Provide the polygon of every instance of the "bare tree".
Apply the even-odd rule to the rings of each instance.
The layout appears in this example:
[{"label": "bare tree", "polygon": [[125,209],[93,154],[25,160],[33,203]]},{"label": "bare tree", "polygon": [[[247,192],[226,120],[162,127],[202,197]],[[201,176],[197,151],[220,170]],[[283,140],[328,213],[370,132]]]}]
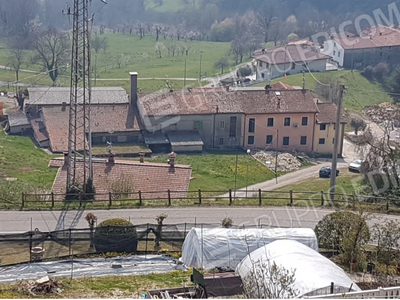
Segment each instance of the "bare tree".
[{"label": "bare tree", "polygon": [[366,126],[367,126],[366,122],[362,119],[356,118],[352,118],[350,122],[350,126],[355,130],[355,135],[358,135],[359,130],[365,130]]},{"label": "bare tree", "polygon": [[214,67],[220,69],[221,69],[221,74],[225,73],[224,72],[224,68],[225,70],[228,66],[229,68],[229,62],[227,57],[223,57],[221,58],[214,63]]},{"label": "bare tree", "polygon": [[156,39],[157,43],[159,41],[159,37],[160,33],[164,30],[164,26],[163,26],[159,24],[154,24],[153,29],[154,33],[155,31],[156,37]]},{"label": "bare tree", "polygon": [[265,1],[263,6],[261,8],[260,12],[256,14],[256,25],[260,33],[263,37],[264,43],[268,43],[270,36],[270,30],[276,16],[275,17],[276,9],[276,5],[274,1]]},{"label": "bare tree", "polygon": [[162,58],[162,53],[165,48],[165,45],[161,42],[157,42],[155,46],[157,56],[160,58]]},{"label": "bare tree", "polygon": [[31,58],[33,63],[38,63],[42,65],[44,70],[48,72],[49,76],[53,82],[53,85],[55,85],[63,69],[67,64],[69,60],[70,52],[70,42],[68,34],[64,32],[59,32],[54,29],[49,30],[44,32],[40,35],[38,37],[34,44],[35,55]]},{"label": "bare tree", "polygon": [[91,42],[91,46],[95,51],[97,53],[101,50],[103,50],[105,53],[108,48],[108,41],[106,37],[104,37],[100,38],[100,37],[96,35],[92,40]]},{"label": "bare tree", "polygon": [[299,291],[293,286],[296,281],[295,276],[295,270],[286,270],[283,266],[279,266],[274,262],[268,261],[261,261],[253,262],[253,267],[245,278],[242,278],[243,282],[243,287],[245,292],[245,296],[250,299],[292,299],[299,295]]},{"label": "bare tree", "polygon": [[25,54],[23,50],[21,49],[17,49],[13,48],[15,49],[10,49],[10,55],[8,59],[8,65],[15,73],[17,83],[19,80],[19,74],[21,67],[24,62],[25,58]]},{"label": "bare tree", "polygon": [[234,55],[235,61],[237,63],[242,63],[244,55],[247,53],[248,49],[248,45],[246,44],[246,40],[243,38],[239,39],[236,39],[231,42],[231,51]]}]

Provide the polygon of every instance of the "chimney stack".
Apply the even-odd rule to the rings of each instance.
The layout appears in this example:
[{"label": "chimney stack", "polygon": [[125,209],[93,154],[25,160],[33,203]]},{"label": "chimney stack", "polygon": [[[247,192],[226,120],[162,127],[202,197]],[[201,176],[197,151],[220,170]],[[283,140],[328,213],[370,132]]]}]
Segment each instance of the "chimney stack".
[{"label": "chimney stack", "polygon": [[131,87],[130,99],[131,105],[136,106],[137,102],[137,97],[138,79],[138,73],[136,72],[130,72],[130,89]]},{"label": "chimney stack", "polygon": [[170,166],[170,167],[174,167],[175,165],[175,161],[177,156],[176,153],[172,152],[171,152],[168,157],[169,157],[168,162]]},{"label": "chimney stack", "polygon": [[115,154],[114,154],[111,152],[110,151],[108,158],[108,163],[114,164],[115,162]]},{"label": "chimney stack", "polygon": [[66,166],[68,163],[68,154],[70,153],[66,152],[63,152],[64,156],[64,165]]},{"label": "chimney stack", "polygon": [[140,163],[144,163],[145,153],[143,152],[139,152],[140,162]]}]

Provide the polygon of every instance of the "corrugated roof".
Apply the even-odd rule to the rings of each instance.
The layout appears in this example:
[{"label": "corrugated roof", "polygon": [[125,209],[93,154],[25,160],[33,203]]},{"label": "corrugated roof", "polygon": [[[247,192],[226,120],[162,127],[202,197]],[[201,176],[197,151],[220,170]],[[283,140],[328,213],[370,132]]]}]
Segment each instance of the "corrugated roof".
[{"label": "corrugated roof", "polygon": [[262,113],[309,113],[318,112],[315,102],[316,95],[312,91],[306,90],[281,90],[279,93],[275,91],[241,91],[223,92],[219,90],[214,91],[210,90],[208,91],[204,90],[203,92],[186,92],[158,93],[139,95],[138,100],[138,106],[142,116],[194,115],[220,113],[249,113],[253,114]]},{"label": "corrugated roof", "polygon": [[196,146],[203,146],[204,144],[198,132],[196,131],[172,131],[168,132],[168,137],[172,146],[179,146],[177,145],[184,146],[189,146],[187,145]]},{"label": "corrugated roof", "polygon": [[[25,101],[29,105],[60,105],[64,102],[68,104],[70,103],[70,87],[58,87],[42,88],[44,87],[34,88],[30,87],[28,88],[29,96],[29,100]],[[92,90],[91,104],[125,104],[129,103],[128,95],[124,89],[120,87],[93,87]]]},{"label": "corrugated roof", "polygon": [[341,38],[341,35],[335,37],[335,41],[342,46],[345,50],[354,49],[361,49],[376,48],[394,46],[400,46],[400,30],[398,29],[380,25],[364,30],[362,36],[353,36],[342,34],[346,36]]},{"label": "corrugated roof", "polygon": [[291,44],[293,45],[281,46],[265,49],[266,51],[258,50],[253,53],[253,57],[256,59],[273,65],[278,64],[290,63],[294,62],[299,63],[318,60],[327,60],[332,57],[322,54],[314,46],[310,46],[306,44],[299,45],[295,45]]},{"label": "corrugated roof", "polygon": [[[91,127],[92,133],[107,133],[111,131],[118,132],[123,132],[140,131],[137,114],[133,109],[131,105],[125,104],[121,104],[117,105],[91,105]],[[69,115],[69,108],[68,106],[63,110],[62,106],[54,106],[50,107],[43,107],[42,112],[43,120],[46,126],[53,152],[62,152],[67,151],[68,147]],[[83,150],[83,143],[81,148]]]},{"label": "corrugated roof", "polygon": [[[135,161],[115,160],[114,164],[106,161],[93,160],[93,182],[96,189],[96,193],[100,194],[104,193],[104,196],[98,195],[97,200],[108,199],[108,192],[112,190],[116,182],[120,182],[131,187],[133,192],[142,191],[142,199],[154,199],[159,197],[168,198],[167,190],[171,190],[171,197],[186,197],[189,186],[192,170],[191,166],[176,164],[173,168],[167,164],[146,162],[142,163]],[[62,164],[63,158],[55,159],[59,162],[51,162],[50,165],[55,166],[61,166],[54,182],[52,190],[57,194],[65,194],[66,186],[67,167]],[[82,165],[77,163],[78,172]],[[182,193],[176,193],[176,191],[182,191]]]}]

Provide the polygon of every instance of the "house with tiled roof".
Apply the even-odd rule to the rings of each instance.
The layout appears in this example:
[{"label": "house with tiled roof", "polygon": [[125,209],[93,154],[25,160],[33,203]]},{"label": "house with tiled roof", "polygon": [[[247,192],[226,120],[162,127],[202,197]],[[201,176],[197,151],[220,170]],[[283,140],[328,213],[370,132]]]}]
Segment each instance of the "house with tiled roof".
[{"label": "house with tiled roof", "polygon": [[[316,122],[315,122],[313,147],[314,151],[320,154],[331,154],[335,139],[335,126],[337,114],[337,108],[336,104],[317,101],[318,112],[316,116]],[[338,155],[342,155],[343,146],[344,138],[344,134],[346,121],[342,117],[339,135]]]},{"label": "house with tiled roof", "polygon": [[[106,142],[121,143],[133,143],[138,142],[141,138],[141,126],[138,121],[136,106],[131,103],[127,93],[123,88],[113,87],[96,87],[92,89],[91,106],[91,119],[92,145],[100,144],[104,145]],[[26,102],[25,107],[36,139],[41,146],[47,146],[43,142],[47,140],[47,145],[52,152],[61,153],[68,150],[69,115],[70,89],[62,87],[51,87],[49,88],[28,88],[29,98]],[[81,147],[83,150],[83,143]]]},{"label": "house with tiled roof", "polygon": [[[316,103],[320,101],[315,93],[309,90],[294,89],[284,84],[267,86],[265,90],[249,90],[197,89],[189,91],[162,93],[157,93],[146,95],[138,95],[138,108],[141,120],[147,131],[145,142],[152,146],[170,143],[172,146],[171,137],[177,148],[173,151],[200,151],[204,148],[256,148],[286,151],[292,151],[315,152],[314,143],[314,133],[317,121],[317,116],[321,113]],[[335,118],[335,110],[327,111],[323,110],[321,116]]]},{"label": "house with tiled roof", "polygon": [[253,53],[253,57],[255,61],[256,69],[256,79],[259,81],[268,81],[275,78],[287,75],[300,73],[308,69],[314,72],[325,72],[327,63],[330,58],[330,56],[320,53],[319,49],[309,42],[309,43],[304,42],[302,43],[291,43],[287,45],[260,49]]},{"label": "house with tiled roof", "polygon": [[365,30],[358,35],[351,34],[347,32],[343,32],[336,34],[332,34],[329,40],[325,41],[322,52],[327,55],[331,56],[334,61],[341,67],[349,69],[362,69],[367,66],[374,66],[381,62],[389,64],[396,64],[400,63],[400,57],[398,53],[400,52],[400,29],[382,25],[378,25]]},{"label": "house with tiled roof", "polygon": [[[118,160],[111,157],[108,159],[93,159],[93,183],[96,188],[96,200],[109,200],[109,192],[114,193],[126,193],[126,195],[135,199],[139,199],[138,193],[141,192],[141,199],[147,199],[168,198],[168,190],[170,190],[170,197],[177,198],[183,198],[187,196],[192,170],[191,166],[187,165],[181,165],[174,162],[177,158],[175,154],[173,162],[167,163],[155,163],[145,162],[144,158],[140,161]],[[55,168],[59,168],[51,191],[57,195],[65,194],[66,190],[67,167],[64,158],[56,158],[51,160],[49,166]],[[83,168],[78,161],[77,166],[78,171]]]}]

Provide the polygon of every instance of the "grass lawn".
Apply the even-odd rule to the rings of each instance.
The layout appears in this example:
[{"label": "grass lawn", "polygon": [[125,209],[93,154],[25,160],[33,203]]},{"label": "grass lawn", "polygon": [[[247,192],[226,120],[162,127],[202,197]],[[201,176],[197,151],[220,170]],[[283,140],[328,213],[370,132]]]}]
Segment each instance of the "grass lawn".
[{"label": "grass lawn", "polygon": [[[321,73],[312,73],[317,79],[326,78],[330,78],[341,81],[348,89],[343,102],[344,108],[354,111],[359,112],[366,106],[378,104],[384,102],[392,102],[392,98],[385,91],[381,84],[376,82],[371,82],[364,77],[357,71],[352,72],[349,70],[343,70],[339,71],[333,71]],[[287,79],[283,78],[278,78],[273,80],[274,83],[281,81],[293,86],[302,86],[303,77],[302,74],[297,74],[293,75],[289,75]],[[315,81],[308,72],[306,75],[306,88],[314,90],[315,88]],[[266,82],[264,82],[253,86],[265,86]]]},{"label": "grass lawn", "polygon": [[18,287],[18,283],[6,284],[0,284],[0,298],[10,299],[25,298],[68,298],[72,299],[85,298],[126,298],[139,299],[143,293],[147,293],[148,290],[157,289],[168,287],[179,287],[191,285],[190,280],[191,271],[184,272],[182,271],[174,271],[169,273],[159,274],[153,274],[130,276],[89,277],[72,279],[68,278],[57,279],[63,286],[63,292],[58,295],[40,295],[35,297],[27,292],[19,291]]},{"label": "grass lawn", "polygon": [[[178,155],[177,160],[177,164],[187,164],[192,166],[193,170],[192,176],[194,177],[190,184],[189,191],[197,191],[201,189],[205,192],[207,191],[206,195],[220,195],[222,191],[227,191],[230,189],[234,189],[235,183],[236,159],[236,153],[228,154],[213,154],[191,155]],[[274,173],[254,159],[250,157],[245,153],[240,152],[238,155],[238,164],[236,182],[237,189],[274,178]],[[162,162],[167,162],[167,156],[158,156],[150,159],[146,159],[147,161]]]},{"label": "grass lawn", "polygon": [[19,182],[25,183],[34,186],[41,186],[50,189],[54,180],[57,170],[48,168],[49,161],[52,157],[41,150],[36,148],[32,142],[28,137],[12,136],[6,135],[2,129],[0,132],[0,174],[3,177],[10,177],[17,178]]}]

